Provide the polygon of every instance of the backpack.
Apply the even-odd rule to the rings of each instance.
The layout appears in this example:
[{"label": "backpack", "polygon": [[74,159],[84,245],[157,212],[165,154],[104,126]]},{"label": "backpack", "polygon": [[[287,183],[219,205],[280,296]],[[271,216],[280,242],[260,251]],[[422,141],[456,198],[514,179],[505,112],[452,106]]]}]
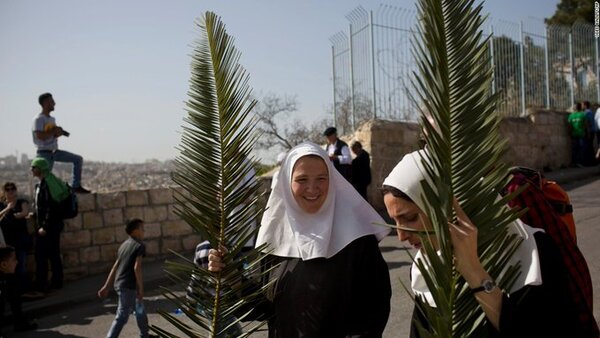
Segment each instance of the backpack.
[{"label": "backpack", "polygon": [[59,204],[60,215],[62,219],[70,219],[76,217],[78,214],[78,202],[77,195],[73,191],[71,187],[67,185],[69,191],[69,195],[63,200]]},{"label": "backpack", "polygon": [[529,185],[521,194],[509,202],[510,207],[528,208],[527,212],[520,217],[524,223],[536,228],[541,228],[548,232],[548,225],[552,223],[548,220],[553,217],[561,227],[565,227],[573,242],[576,244],[576,229],[573,214],[573,209],[568,194],[557,182],[549,180],[536,170],[524,167],[514,167],[509,170],[512,177],[510,181],[504,189],[504,194],[510,193],[527,184]]},{"label": "backpack", "polygon": [[586,261],[576,242],[576,232],[573,216],[573,209],[568,195],[558,183],[548,180],[538,171],[522,167],[515,167],[510,170],[511,178],[502,191],[502,195],[506,195],[526,186],[523,191],[509,202],[509,206],[521,209],[529,209],[519,218],[526,224],[534,228],[543,229],[556,245],[567,271],[570,295],[577,307],[577,315],[582,328],[593,336],[598,336],[598,326],[593,315],[593,286],[588,266]]}]

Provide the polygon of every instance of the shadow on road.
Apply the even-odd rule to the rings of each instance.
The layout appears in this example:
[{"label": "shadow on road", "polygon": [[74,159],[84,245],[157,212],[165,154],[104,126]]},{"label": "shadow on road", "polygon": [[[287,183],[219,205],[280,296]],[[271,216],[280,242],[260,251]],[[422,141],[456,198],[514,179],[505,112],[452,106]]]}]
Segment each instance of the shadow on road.
[{"label": "shadow on road", "polygon": [[[95,318],[105,315],[114,317],[117,307],[117,297],[112,297],[102,301],[100,300],[96,301],[97,306],[92,306],[88,303],[73,307],[70,311],[62,311],[59,313],[49,313],[39,316],[37,320],[39,327],[37,331],[13,333],[9,326],[6,331],[11,333],[10,337],[21,338],[34,336],[38,337],[59,338],[57,337],[74,338],[83,338],[88,336],[81,336],[69,334],[65,334],[55,331],[56,328],[64,326],[67,323],[73,326],[90,326]],[[163,309],[168,312],[174,312],[175,306],[171,301],[155,294],[149,296],[144,299],[144,305],[148,314],[157,313],[159,309]],[[90,332],[91,336],[96,337],[104,336],[105,332],[99,333]],[[135,322],[135,318],[132,314],[128,320]]]}]

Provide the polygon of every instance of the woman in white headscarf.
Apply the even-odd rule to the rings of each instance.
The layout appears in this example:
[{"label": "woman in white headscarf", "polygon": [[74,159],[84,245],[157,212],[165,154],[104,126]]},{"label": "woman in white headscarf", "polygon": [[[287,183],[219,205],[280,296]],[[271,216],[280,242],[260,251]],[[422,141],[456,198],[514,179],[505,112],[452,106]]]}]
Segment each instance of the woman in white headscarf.
[{"label": "woman in white headscarf", "polygon": [[[269,280],[277,280],[265,296],[265,300],[257,309],[269,319],[269,337],[381,337],[389,316],[391,291],[388,269],[377,244],[390,230],[372,223],[381,221],[381,217],[375,211],[334,168],[324,150],[312,143],[303,143],[290,150],[283,162],[261,223],[256,245],[268,244],[268,263],[278,267],[270,273]],[[221,253],[211,249],[209,256],[209,270],[218,272],[222,268]]]},{"label": "woman in white headscarf", "polygon": [[[575,307],[569,295],[566,270],[555,243],[541,230],[532,228],[519,221],[515,222],[510,230],[520,235],[523,239],[510,264],[521,263],[521,273],[510,290],[501,290],[481,264],[477,251],[477,228],[455,201],[454,206],[459,224],[451,225],[449,229],[454,250],[456,268],[468,284],[474,296],[486,315],[490,336],[509,337],[586,337],[591,336],[578,330]],[[383,182],[384,201],[389,215],[396,222],[399,240],[408,242],[419,251],[414,260],[420,259],[426,253],[421,249],[423,236],[431,231],[427,216],[423,212],[425,206],[421,184],[422,180],[429,180],[421,161],[426,155],[423,150],[406,155]],[[417,266],[413,264],[411,271],[411,284],[414,294],[421,296],[427,305],[416,299],[421,305],[435,307],[435,303]],[[415,308],[411,330],[411,337],[419,337],[415,321],[428,328],[427,319]],[[434,237],[432,243],[437,248]]]}]

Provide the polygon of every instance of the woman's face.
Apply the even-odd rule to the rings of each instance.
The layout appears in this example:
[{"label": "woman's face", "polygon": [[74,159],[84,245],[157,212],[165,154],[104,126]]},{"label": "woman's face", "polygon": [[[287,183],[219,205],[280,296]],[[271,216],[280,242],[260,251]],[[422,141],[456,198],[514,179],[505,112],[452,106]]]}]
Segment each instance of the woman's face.
[{"label": "woman's face", "polygon": [[327,165],[319,156],[305,156],[297,160],[292,171],[291,186],[293,196],[300,208],[307,213],[312,214],[317,213],[325,201],[327,197],[329,185],[329,177]]},{"label": "woman's face", "polygon": [[[431,226],[423,224],[428,218],[415,203],[409,201],[399,197],[395,197],[391,192],[384,195],[384,201],[388,214],[395,222],[397,226],[397,234],[400,241],[408,241],[414,248],[419,249],[422,247],[422,238],[431,230]],[[434,246],[436,248],[435,240],[435,236],[431,236]]]},{"label": "woman's face", "polygon": [[13,200],[15,199],[17,195],[17,191],[16,186],[8,186],[4,188],[4,193],[6,197],[7,200]]}]

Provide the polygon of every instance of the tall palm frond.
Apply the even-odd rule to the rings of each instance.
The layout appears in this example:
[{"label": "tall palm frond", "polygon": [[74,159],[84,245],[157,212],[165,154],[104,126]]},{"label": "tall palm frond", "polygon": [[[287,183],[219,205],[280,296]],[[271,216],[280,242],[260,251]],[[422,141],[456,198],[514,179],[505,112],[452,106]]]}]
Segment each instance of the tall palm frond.
[{"label": "tall palm frond", "polygon": [[423,274],[437,307],[419,307],[427,319],[431,329],[419,328],[423,337],[468,337],[485,335],[483,328],[486,318],[465,282],[454,268],[451,241],[447,223],[454,219],[452,200],[456,197],[467,214],[478,227],[478,249],[482,264],[502,288],[508,288],[516,277],[517,267],[511,267],[502,272],[519,243],[516,237],[507,233],[508,224],[519,216],[506,207],[507,198],[500,199],[498,193],[506,183],[507,167],[499,161],[506,145],[499,135],[499,115],[495,112],[498,98],[491,93],[492,70],[489,58],[488,39],[483,36],[481,28],[485,19],[481,14],[482,4],[475,5],[473,0],[419,0],[418,7],[420,21],[411,47],[419,68],[413,84],[418,94],[414,99],[421,111],[421,123],[427,136],[428,154],[423,163],[433,181],[423,183],[426,214],[431,220],[439,246],[438,253],[429,242],[425,240],[426,261],[418,260],[417,265]]},{"label": "tall palm frond", "polygon": [[[185,321],[162,310],[161,315],[188,337],[225,336],[228,327],[246,316],[250,310],[243,308],[262,292],[261,288],[253,288],[248,276],[260,277],[261,246],[242,256],[241,251],[244,245],[256,235],[257,227],[249,226],[255,223],[261,211],[258,202],[258,186],[256,180],[247,178],[252,173],[250,152],[256,140],[254,130],[255,122],[249,115],[255,103],[250,97],[250,89],[246,72],[239,64],[240,53],[234,47],[232,37],[226,33],[224,25],[214,13],[206,12],[197,23],[201,35],[195,46],[192,56],[189,96],[186,106],[187,112],[173,179],[181,188],[176,195],[178,206],[175,212],[215,248],[222,246],[227,248],[228,252],[224,258],[226,266],[220,273],[213,273],[202,267],[195,267],[191,261],[169,265],[168,272],[177,281],[186,283],[192,280],[189,295],[182,297],[171,291],[167,291],[166,296],[175,302],[189,320]],[[153,327],[154,332],[166,337],[178,336],[163,328]],[[251,333],[256,327],[246,330]]]}]

